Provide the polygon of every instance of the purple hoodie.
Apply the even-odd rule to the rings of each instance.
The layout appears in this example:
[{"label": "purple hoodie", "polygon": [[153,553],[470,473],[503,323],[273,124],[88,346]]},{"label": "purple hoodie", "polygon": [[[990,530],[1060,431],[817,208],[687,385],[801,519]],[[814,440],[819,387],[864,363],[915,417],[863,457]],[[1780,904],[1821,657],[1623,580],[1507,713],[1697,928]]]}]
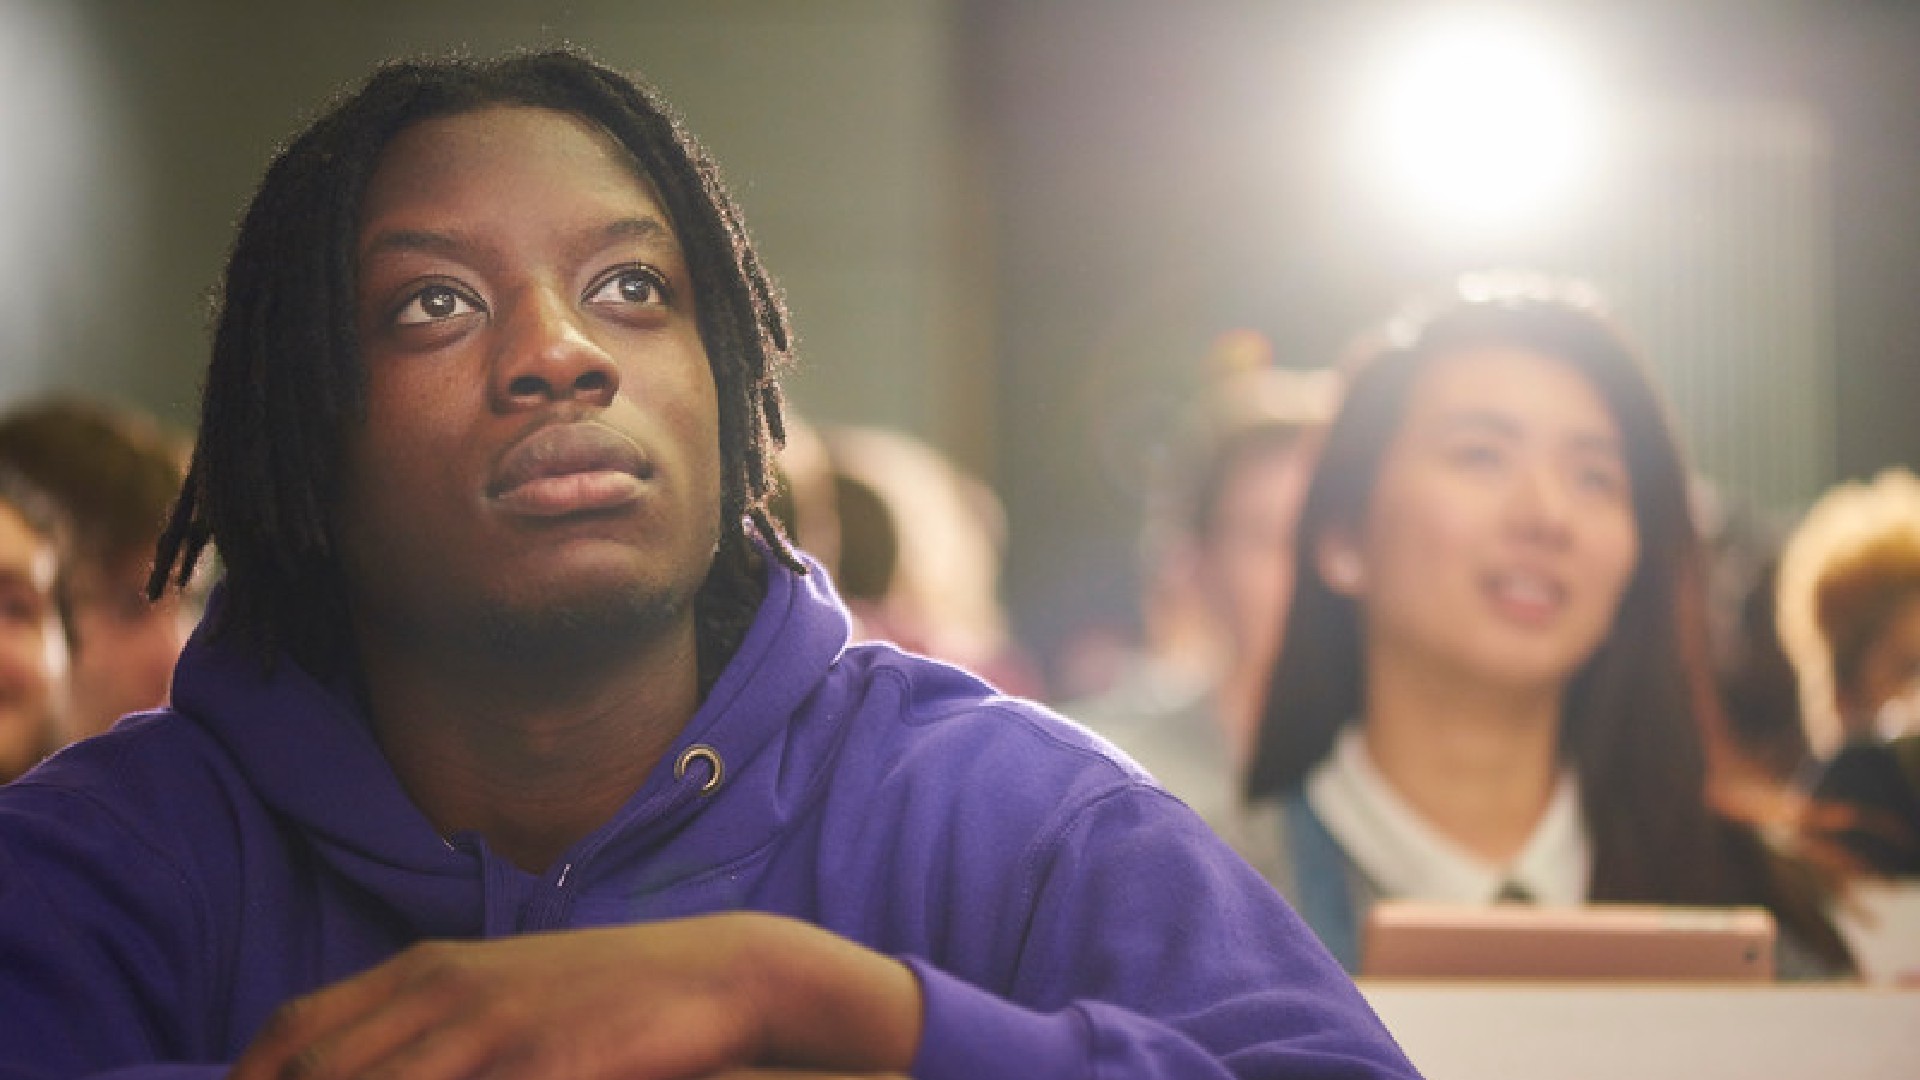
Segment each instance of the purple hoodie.
[{"label": "purple hoodie", "polygon": [[[913,1074],[923,1080],[1076,1077],[1410,1077],[1416,1074],[1350,982],[1283,901],[1188,810],[1082,730],[953,669],[882,646],[847,647],[848,618],[820,572],[802,578],[773,565],[766,598],[741,649],[669,754],[622,810],[538,876],[513,867],[472,834],[442,839],[396,780],[353,697],[283,662],[268,676],[248,656],[195,636],[179,662],[172,709],[127,719],[111,733],[70,748],[0,792],[0,1077],[219,1076],[280,1003],[372,966],[422,938],[468,939],[752,909],[804,919],[910,963],[924,986],[926,1028]],[[704,756],[676,778],[674,762],[699,745],[725,763],[719,787]]]}]

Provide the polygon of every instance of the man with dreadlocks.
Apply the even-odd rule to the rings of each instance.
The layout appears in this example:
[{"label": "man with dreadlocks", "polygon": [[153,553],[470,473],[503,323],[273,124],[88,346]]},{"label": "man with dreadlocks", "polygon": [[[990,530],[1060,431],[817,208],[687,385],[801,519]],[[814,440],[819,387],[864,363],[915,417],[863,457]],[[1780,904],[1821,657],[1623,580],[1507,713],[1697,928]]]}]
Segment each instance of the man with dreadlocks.
[{"label": "man with dreadlocks", "polygon": [[880,646],[847,646],[847,616],[818,570],[786,544],[764,510],[781,422],[775,371],[787,357],[786,316],[711,165],[658,102],[623,78],[567,52],[386,68],[292,143],[267,172],[230,257],[191,474],[160,547],[152,590],[187,579],[207,544],[218,544],[226,574],[176,672],[173,704],[68,750],[0,794],[0,1074],[281,1077],[1046,1077],[1413,1076],[1362,999],[1292,913],[1191,814],[1076,728],[950,669]]}]

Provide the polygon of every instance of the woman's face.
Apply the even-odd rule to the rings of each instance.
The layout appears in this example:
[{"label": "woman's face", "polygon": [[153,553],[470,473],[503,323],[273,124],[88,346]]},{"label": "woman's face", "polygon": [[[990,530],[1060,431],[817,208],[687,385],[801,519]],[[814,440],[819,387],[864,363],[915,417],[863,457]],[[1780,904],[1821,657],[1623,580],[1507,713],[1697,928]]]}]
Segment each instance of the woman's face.
[{"label": "woman's face", "polygon": [[1558,692],[1606,638],[1639,554],[1631,487],[1617,423],[1595,388],[1568,363],[1530,349],[1472,347],[1434,357],[1411,388],[1403,420],[1383,454],[1370,502],[1356,528],[1327,533],[1315,551],[1317,569],[1332,589],[1353,596],[1361,610],[1370,664],[1411,663],[1424,670],[1526,692]]}]

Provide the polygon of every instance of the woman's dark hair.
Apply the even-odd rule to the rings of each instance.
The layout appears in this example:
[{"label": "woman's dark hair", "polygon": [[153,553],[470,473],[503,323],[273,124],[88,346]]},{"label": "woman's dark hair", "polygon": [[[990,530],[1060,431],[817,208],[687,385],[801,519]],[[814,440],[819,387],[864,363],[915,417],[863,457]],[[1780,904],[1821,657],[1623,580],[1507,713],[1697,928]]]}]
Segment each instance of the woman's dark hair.
[{"label": "woman's dark hair", "polygon": [[1607,637],[1571,681],[1564,702],[1558,746],[1579,777],[1584,820],[1593,846],[1591,900],[1703,905],[1766,902],[1823,952],[1842,957],[1845,950],[1812,901],[1780,886],[1755,830],[1713,812],[1709,800],[1709,753],[1723,738],[1706,641],[1703,552],[1691,512],[1688,471],[1658,395],[1631,347],[1588,289],[1531,276],[1502,274],[1464,278],[1454,294],[1418,305],[1358,346],[1348,360],[1346,396],[1325,436],[1297,525],[1294,594],[1244,790],[1249,799],[1275,797],[1297,788],[1333,748],[1340,728],[1364,714],[1364,641],[1355,602],[1327,586],[1315,556],[1329,530],[1357,528],[1366,514],[1385,451],[1395,438],[1416,385],[1435,359],[1467,349],[1494,346],[1529,350],[1567,363],[1595,388],[1617,424],[1630,482],[1639,556]]},{"label": "woman's dark hair", "polygon": [[654,184],[685,250],[697,302],[698,326],[716,382],[722,462],[721,541],[714,565],[696,600],[702,685],[710,685],[750,623],[761,588],[749,524],[784,564],[803,569],[765,509],[774,476],[772,458],[784,434],[777,373],[792,357],[784,302],[762,266],[714,164],[663,102],[636,82],[571,51],[547,51],[487,60],[456,59],[388,65],[313,123],[275,158],[242,221],[226,270],[204,390],[199,435],[184,488],[160,540],[148,592],[156,598],[170,580],[185,584],[208,543],[218,546],[227,582],[212,632],[243,641],[267,662],[280,650],[313,671],[333,671],[350,659],[350,624],[335,539],[335,514],[348,432],[364,418],[366,377],[355,340],[356,246],[362,195],[389,142],[422,120],[498,105],[543,106],[595,123],[631,154],[635,168]]}]

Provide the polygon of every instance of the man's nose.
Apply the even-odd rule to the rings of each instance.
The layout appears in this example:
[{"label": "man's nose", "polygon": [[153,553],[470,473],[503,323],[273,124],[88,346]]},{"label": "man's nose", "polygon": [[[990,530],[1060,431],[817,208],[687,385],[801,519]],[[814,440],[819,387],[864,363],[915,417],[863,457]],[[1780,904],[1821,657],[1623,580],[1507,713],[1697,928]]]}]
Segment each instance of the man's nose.
[{"label": "man's nose", "polygon": [[499,405],[508,409],[532,407],[564,400],[577,400],[602,406],[610,404],[619,386],[619,371],[612,358],[585,330],[582,313],[555,289],[534,288],[525,293],[509,312],[507,330],[494,371],[494,397]]}]

